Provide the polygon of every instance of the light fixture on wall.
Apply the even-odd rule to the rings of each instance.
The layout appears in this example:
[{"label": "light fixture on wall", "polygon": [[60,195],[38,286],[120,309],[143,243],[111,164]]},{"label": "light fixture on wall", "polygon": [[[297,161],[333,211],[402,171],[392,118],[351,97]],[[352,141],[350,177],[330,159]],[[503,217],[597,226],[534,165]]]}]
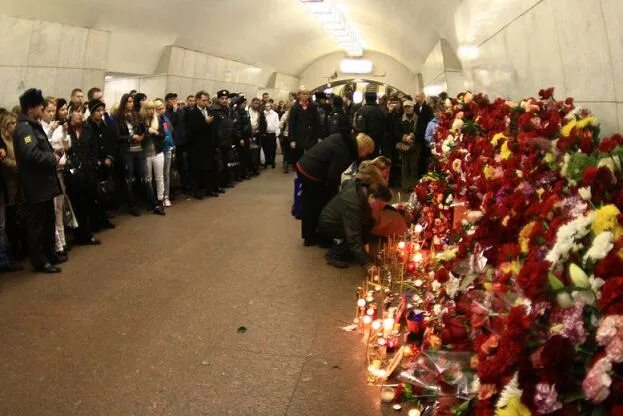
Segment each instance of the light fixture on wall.
[{"label": "light fixture on wall", "polygon": [[316,18],[346,52],[348,56],[357,57],[363,55],[363,45],[357,31],[349,20],[345,17],[343,12],[334,6],[327,0],[300,0],[306,7],[311,14]]},{"label": "light fixture on wall", "polygon": [[346,58],[341,60],[339,66],[340,72],[347,74],[368,74],[372,72],[373,68],[373,64],[371,60],[367,59],[352,59]]},{"label": "light fixture on wall", "polygon": [[470,45],[463,45],[458,48],[458,55],[460,59],[467,61],[473,60],[478,58],[480,53],[479,51],[479,47],[478,46]]}]

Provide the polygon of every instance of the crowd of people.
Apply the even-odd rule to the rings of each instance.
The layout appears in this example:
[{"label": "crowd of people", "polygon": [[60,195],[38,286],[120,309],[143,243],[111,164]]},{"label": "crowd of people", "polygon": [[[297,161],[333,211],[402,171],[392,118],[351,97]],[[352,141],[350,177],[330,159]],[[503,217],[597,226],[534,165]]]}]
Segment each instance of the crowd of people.
[{"label": "crowd of people", "polygon": [[80,89],[73,89],[70,99],[47,97],[38,89],[28,89],[19,97],[19,105],[12,109],[0,109],[0,271],[22,271],[21,261],[29,257],[35,272],[56,273],[62,271],[58,265],[68,260],[69,252],[74,245],[99,245],[98,231],[116,227],[111,221],[120,207],[126,205],[131,216],[140,216],[143,205],[156,215],[164,215],[174,202],[173,181],[179,191],[197,199],[217,198],[237,182],[250,179],[261,172],[260,148],[264,153],[263,168],[275,168],[278,143],[281,133],[284,104],[278,105],[266,94],[260,98],[253,98],[248,108],[246,96],[221,89],[213,98],[205,91],[200,91],[181,102],[175,93],[167,93],[162,100],[133,90],[123,95],[118,103],[107,108],[101,88],[93,87],[86,94]]},{"label": "crowd of people", "polygon": [[[350,94],[328,95],[301,90],[287,101],[274,102],[267,93],[248,101],[244,95],[221,90],[212,97],[204,90],[181,100],[172,91],[162,98],[152,98],[134,90],[124,94],[118,102],[107,108],[101,88],[93,87],[86,94],[80,89],[74,89],[69,99],[45,97],[39,89],[28,89],[20,96],[19,105],[11,110],[0,109],[0,271],[23,270],[20,262],[29,256],[35,271],[57,274],[73,245],[99,245],[98,231],[115,227],[111,220],[124,204],[132,216],[139,216],[143,205],[156,215],[164,215],[174,200],[172,181],[180,191],[195,198],[218,197],[237,182],[259,175],[261,167],[275,169],[278,150],[283,151],[283,172],[296,171],[303,189],[301,204],[302,236],[306,246],[321,244],[330,246],[336,238],[340,242],[329,250],[326,260],[338,267],[344,267],[349,252],[366,265],[365,231],[375,224],[380,235],[401,231],[406,226],[384,211],[391,211],[389,186],[411,187],[426,168],[428,127],[433,126],[437,102],[426,103],[424,96],[377,98],[375,93],[365,93],[365,103],[355,105]],[[391,161],[401,161],[402,175],[396,173]],[[346,185],[341,184],[345,175],[353,179]]]}]

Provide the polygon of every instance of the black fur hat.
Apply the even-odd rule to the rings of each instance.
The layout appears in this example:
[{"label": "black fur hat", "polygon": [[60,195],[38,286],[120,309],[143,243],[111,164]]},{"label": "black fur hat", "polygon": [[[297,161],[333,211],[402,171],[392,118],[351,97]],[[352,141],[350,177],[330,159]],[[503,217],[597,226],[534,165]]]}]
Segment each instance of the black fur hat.
[{"label": "black fur hat", "polygon": [[36,106],[46,104],[41,90],[32,88],[25,91],[19,98],[20,106],[23,112],[25,112],[30,108],[36,107]]}]

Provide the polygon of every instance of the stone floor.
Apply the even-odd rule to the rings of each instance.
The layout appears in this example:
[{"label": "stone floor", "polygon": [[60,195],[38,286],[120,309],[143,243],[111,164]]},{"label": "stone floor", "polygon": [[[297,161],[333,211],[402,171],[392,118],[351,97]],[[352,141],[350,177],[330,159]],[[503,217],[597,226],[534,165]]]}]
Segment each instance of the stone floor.
[{"label": "stone floor", "polygon": [[293,177],[276,169],[237,186],[221,198],[198,201],[177,200],[164,218],[148,214],[136,219],[126,216],[116,217],[117,229],[101,233],[101,247],[76,247],[71,253],[71,261],[63,265],[63,274],[50,276],[26,272],[0,276],[0,415],[265,415],[270,416],[377,415],[389,412],[378,403],[378,389],[366,386],[361,337],[338,329],[351,321],[354,310],[354,293],[363,275],[357,266],[341,272],[326,265],[320,248],[304,248],[300,239],[300,223],[291,217],[290,210]]}]

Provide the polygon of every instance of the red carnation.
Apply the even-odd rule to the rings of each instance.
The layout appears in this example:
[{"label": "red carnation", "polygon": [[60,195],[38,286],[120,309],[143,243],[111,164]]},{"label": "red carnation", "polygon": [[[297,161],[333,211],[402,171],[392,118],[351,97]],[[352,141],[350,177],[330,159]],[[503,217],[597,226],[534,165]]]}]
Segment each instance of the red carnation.
[{"label": "red carnation", "polygon": [[446,283],[449,278],[449,274],[447,270],[443,268],[439,268],[435,273],[435,280],[436,280],[441,283]]},{"label": "red carnation", "polygon": [[520,270],[517,281],[526,296],[532,300],[538,301],[542,298],[544,291],[547,286],[547,275],[549,270],[550,264],[548,261],[535,259],[534,257],[530,257]]},{"label": "red carnation", "polygon": [[546,89],[542,89],[539,91],[539,95],[541,99],[546,100],[552,98],[555,88],[553,87],[551,87]]},{"label": "red carnation", "polygon": [[623,314],[623,277],[617,276],[606,281],[601,290],[601,297],[598,302],[599,307],[603,310],[604,315]]}]

